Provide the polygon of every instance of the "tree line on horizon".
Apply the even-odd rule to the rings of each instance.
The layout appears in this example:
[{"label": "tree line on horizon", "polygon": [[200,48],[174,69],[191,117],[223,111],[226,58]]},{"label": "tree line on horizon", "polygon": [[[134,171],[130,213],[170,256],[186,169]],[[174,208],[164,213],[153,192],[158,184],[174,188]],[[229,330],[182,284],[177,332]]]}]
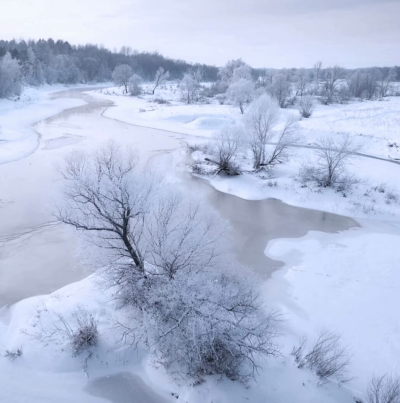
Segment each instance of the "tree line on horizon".
[{"label": "tree line on horizon", "polygon": [[[39,86],[46,84],[69,84],[105,82],[113,80],[112,73],[116,67],[122,65],[127,65],[144,80],[148,81],[153,80],[160,68],[169,72],[169,80],[181,80],[190,71],[201,71],[202,81],[215,82],[219,80],[221,68],[205,64],[192,63],[182,60],[168,58],[156,52],[138,52],[127,46],[122,46],[120,50],[110,50],[101,45],[92,44],[78,45],[72,45],[67,41],[49,39],[45,40],[14,40],[8,41],[0,40],[0,98],[7,97],[20,94],[24,85]],[[274,73],[284,73],[289,82],[295,82],[299,76],[315,74],[315,66],[307,69],[294,68],[284,69],[268,69],[250,68],[254,80],[262,80]],[[400,66],[393,67],[373,67],[376,77],[387,77],[391,71],[395,82],[400,80]],[[368,73],[372,69],[342,69],[343,78],[357,72],[361,74]],[[321,67],[321,77],[326,72]]]}]

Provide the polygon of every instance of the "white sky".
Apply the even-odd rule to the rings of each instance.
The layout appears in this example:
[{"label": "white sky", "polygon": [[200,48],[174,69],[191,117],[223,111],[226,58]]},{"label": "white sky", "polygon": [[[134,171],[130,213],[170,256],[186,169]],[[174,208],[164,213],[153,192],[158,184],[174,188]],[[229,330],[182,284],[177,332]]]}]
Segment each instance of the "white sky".
[{"label": "white sky", "polygon": [[94,43],[102,44],[111,49],[127,45],[142,51],[158,51],[166,56],[199,62],[222,65],[229,59],[242,57],[246,62],[255,67],[310,67],[320,59],[325,65],[336,64],[350,68],[377,65],[400,65],[400,0],[174,0],[0,0],[0,39],[50,38],[68,40],[73,44]]}]

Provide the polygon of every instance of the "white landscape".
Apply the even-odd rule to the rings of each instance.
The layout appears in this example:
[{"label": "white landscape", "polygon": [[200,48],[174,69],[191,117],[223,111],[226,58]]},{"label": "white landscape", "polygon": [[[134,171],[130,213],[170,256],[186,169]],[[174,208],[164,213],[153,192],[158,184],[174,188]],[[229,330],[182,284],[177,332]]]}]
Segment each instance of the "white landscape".
[{"label": "white landscape", "polygon": [[116,53],[95,45],[78,47],[52,41],[0,41],[0,402],[229,403],[400,403],[400,68],[347,69],[318,63],[307,69],[256,69],[236,58],[219,67],[194,65],[125,47]]}]

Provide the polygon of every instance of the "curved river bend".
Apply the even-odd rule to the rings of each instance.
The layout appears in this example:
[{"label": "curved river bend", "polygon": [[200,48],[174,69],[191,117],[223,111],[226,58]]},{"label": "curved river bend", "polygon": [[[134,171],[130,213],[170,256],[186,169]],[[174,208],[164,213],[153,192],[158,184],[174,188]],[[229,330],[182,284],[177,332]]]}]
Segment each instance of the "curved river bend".
[{"label": "curved river bend", "polygon": [[[52,98],[71,98],[85,101],[86,105],[68,109],[35,125],[35,129],[40,135],[40,147],[34,154],[22,160],[0,166],[0,174],[10,203],[0,209],[0,307],[34,295],[50,293],[67,284],[81,279],[87,275],[76,256],[78,241],[75,233],[55,222],[48,209],[49,201],[57,197],[56,186],[59,180],[53,166],[73,149],[91,149],[110,138],[122,143],[128,143],[138,150],[143,159],[153,162],[160,158],[169,165],[165,168],[180,178],[179,185],[186,191],[199,193],[229,221],[232,229],[232,242],[239,260],[262,275],[269,276],[273,271],[282,266],[281,262],[271,260],[263,254],[269,240],[276,238],[300,237],[312,230],[328,232],[342,231],[359,225],[350,218],[319,211],[295,207],[274,199],[250,201],[217,191],[204,180],[190,177],[186,172],[184,152],[187,139],[185,135],[131,125],[102,116],[105,109],[114,106],[110,100],[100,99],[84,93],[88,88],[68,90],[53,94]],[[24,182],[24,190],[12,184]]]}]

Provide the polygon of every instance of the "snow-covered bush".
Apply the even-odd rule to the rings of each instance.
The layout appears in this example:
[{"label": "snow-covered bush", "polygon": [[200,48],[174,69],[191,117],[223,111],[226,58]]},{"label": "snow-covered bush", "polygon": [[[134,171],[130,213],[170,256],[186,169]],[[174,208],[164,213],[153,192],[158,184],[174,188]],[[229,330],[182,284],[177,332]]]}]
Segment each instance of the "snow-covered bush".
[{"label": "snow-covered bush", "polygon": [[379,376],[375,375],[373,376],[369,386],[366,393],[366,403],[400,403],[400,377],[393,375],[384,374]]},{"label": "snow-covered bush", "polygon": [[299,111],[301,116],[305,118],[307,118],[311,117],[315,107],[314,101],[312,96],[308,95],[306,95],[301,98],[299,102]]},{"label": "snow-covered bush", "polygon": [[234,124],[225,126],[218,132],[214,134],[214,150],[213,155],[215,155],[215,159],[207,159],[207,161],[214,163],[218,166],[216,173],[223,172],[229,175],[235,175],[239,174],[239,169],[235,161],[235,159],[245,143],[245,135],[244,128],[240,125],[232,125]]},{"label": "snow-covered bush", "polygon": [[141,88],[142,79],[138,74],[134,74],[129,78],[128,83],[128,90],[131,96],[137,96],[140,95],[142,92],[142,86]]},{"label": "snow-covered bush", "polygon": [[327,330],[322,330],[306,354],[305,349],[308,341],[304,338],[302,338],[299,346],[295,347],[292,352],[294,356],[299,368],[306,367],[316,374],[323,382],[329,378],[333,378],[342,383],[347,382],[351,379],[348,373],[348,368],[350,361],[351,355],[347,347],[342,345],[341,340],[341,335]]},{"label": "snow-covered bush", "polygon": [[315,142],[316,148],[313,153],[316,160],[305,162],[300,169],[299,174],[300,179],[303,183],[312,182],[322,187],[331,187],[340,190],[344,190],[348,189],[357,182],[357,179],[348,172],[348,166],[362,148],[354,139],[347,135],[342,136],[338,135],[337,137],[321,137]]},{"label": "snow-covered bush", "polygon": [[69,351],[73,357],[78,356],[84,352],[89,350],[93,347],[97,346],[99,337],[98,330],[98,321],[93,313],[82,307],[77,307],[72,313],[69,318],[57,312],[45,309],[45,316],[43,312],[37,316],[37,322],[34,327],[35,333],[26,333],[46,346],[52,344],[59,346],[62,351]]},{"label": "snow-covered bush", "polygon": [[[224,375],[233,380],[245,381],[249,377],[254,377],[257,369],[257,358],[261,356],[275,356],[279,354],[276,341],[279,318],[277,314],[265,312],[254,287],[243,277],[225,274],[218,270],[203,270],[194,277],[182,272],[171,281],[158,277],[153,280],[152,291],[148,296],[148,304],[145,317],[136,311],[132,316],[133,331],[132,336],[137,339],[145,327],[146,334],[144,337],[149,348],[158,362],[162,363],[173,376],[179,379],[188,379],[195,382],[200,382],[208,375]],[[140,323],[135,322],[135,318],[142,318]]]},{"label": "snow-covered bush", "polygon": [[227,96],[232,103],[240,109],[241,113],[243,114],[245,110],[252,100],[253,100],[254,96],[255,87],[253,82],[249,80],[241,78],[237,81],[232,83],[228,88],[227,92]]}]

